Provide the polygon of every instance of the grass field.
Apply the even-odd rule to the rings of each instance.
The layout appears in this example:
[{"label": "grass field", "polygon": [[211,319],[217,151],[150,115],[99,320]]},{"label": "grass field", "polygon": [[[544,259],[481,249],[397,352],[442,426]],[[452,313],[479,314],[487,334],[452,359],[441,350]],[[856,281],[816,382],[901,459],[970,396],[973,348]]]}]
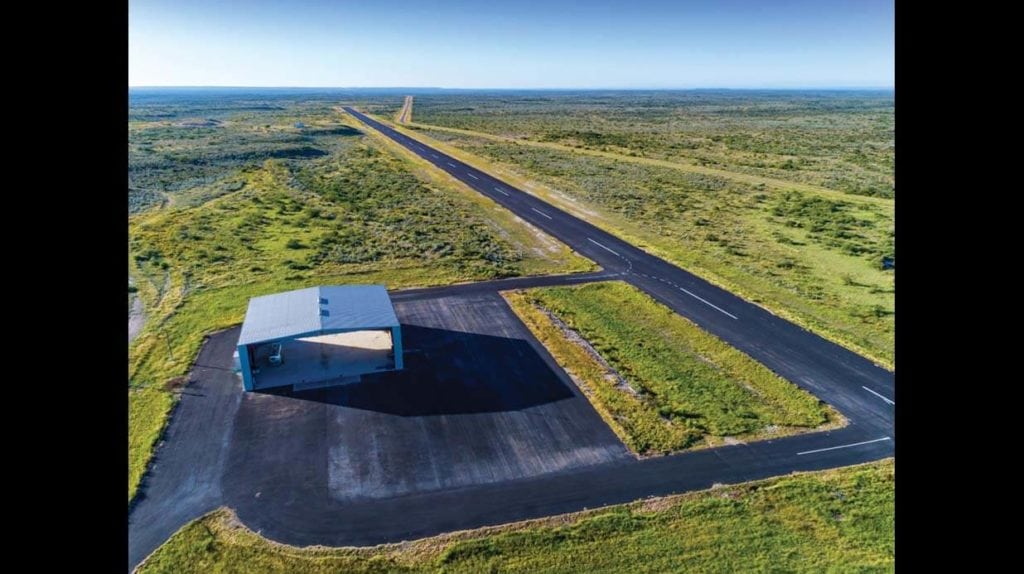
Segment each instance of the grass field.
[{"label": "grass field", "polygon": [[[506,298],[523,321],[574,379],[623,442],[639,455],[662,454],[687,448],[721,445],[725,440],[755,440],[807,431],[826,424],[839,424],[840,415],[806,392],[626,283],[611,282],[569,287],[544,288],[506,294]],[[586,349],[583,342],[568,338],[577,333],[593,350]]]},{"label": "grass field", "polygon": [[143,573],[240,572],[665,572],[783,571],[787,572],[890,571],[895,570],[895,463],[890,459],[876,463],[773,479],[673,497],[655,499],[593,511],[370,548],[297,548],[271,543],[240,525],[227,510],[219,510],[182,528],[141,567]]},{"label": "grass field", "polygon": [[630,156],[680,161],[821,186],[851,194],[893,198],[894,194],[894,96],[891,91],[837,92],[740,92],[717,91],[662,92],[617,92],[444,95],[424,95],[416,97],[416,122],[512,137],[523,141],[548,142],[584,149],[615,152]]},{"label": "grass field", "polygon": [[[593,264],[450,178],[401,154],[375,136],[362,134],[349,119],[338,115],[327,103],[277,101],[266,105],[228,100],[135,110],[129,123],[130,205],[135,213],[129,220],[129,269],[136,294],[145,303],[147,323],[129,349],[129,500],[135,492],[175,399],[174,393],[208,333],[241,322],[250,296],[320,284],[383,283],[392,288],[435,285],[519,275],[593,270]],[[148,201],[133,194],[132,185],[158,196],[160,201]]]},{"label": "grass field", "polygon": [[883,268],[883,260],[895,257],[894,205],[892,200],[841,193],[793,184],[792,190],[776,179],[768,183],[693,171],[604,152],[581,153],[561,146],[528,145],[443,131],[399,128],[544,199],[768,309],[890,367],[894,367],[895,313],[895,270]]}]

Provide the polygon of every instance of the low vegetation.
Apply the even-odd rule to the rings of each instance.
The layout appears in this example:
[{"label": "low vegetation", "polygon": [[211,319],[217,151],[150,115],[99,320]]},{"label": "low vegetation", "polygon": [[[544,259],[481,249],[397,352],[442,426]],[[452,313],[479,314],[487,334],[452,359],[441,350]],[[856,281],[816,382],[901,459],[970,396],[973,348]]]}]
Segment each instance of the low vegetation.
[{"label": "low vegetation", "polygon": [[761,183],[630,160],[444,132],[401,128],[412,136],[431,141],[445,151],[542,198],[766,308],[889,367],[894,367],[895,311],[895,269],[883,267],[883,261],[895,261],[894,207],[891,200]]},{"label": "low vegetation", "polygon": [[625,572],[640,570],[654,572],[790,571],[799,572],[844,571],[893,571],[895,567],[895,464],[892,459],[864,465],[790,476],[550,518],[370,548],[296,548],[270,542],[242,526],[227,509],[218,510],[182,528],[140,567],[142,573],[239,572]]},{"label": "low vegetation", "polygon": [[[632,450],[639,454],[661,454],[696,446],[715,446],[727,439],[752,440],[806,431],[825,424],[838,422],[841,416],[820,401],[628,284],[611,282],[569,287],[540,288],[506,295],[509,302],[530,329],[580,385],[606,421]],[[573,341],[566,337],[578,334],[584,341]]]},{"label": "low vegetation", "polygon": [[582,149],[614,152],[629,156],[680,161],[821,186],[851,194],[894,198],[894,96],[891,91],[799,92],[675,92],[520,93],[416,96],[416,123],[508,136],[525,141],[549,142]]},{"label": "low vegetation", "polygon": [[[129,349],[129,500],[134,494],[175,399],[164,383],[186,374],[206,335],[241,321],[250,296],[326,283],[384,283],[390,288],[434,285],[519,275],[592,270],[594,265],[475,193],[458,187],[361,132],[355,124],[326,105],[278,103],[264,107],[224,104],[157,105],[158,121],[135,109],[136,122],[130,122],[131,185],[157,186],[163,199],[158,203],[138,202],[129,223],[129,269],[137,295],[144,304],[148,323]],[[299,145],[299,139],[325,153],[292,155],[276,153],[283,145]],[[216,117],[216,122],[182,119],[183,109],[201,118]]]}]

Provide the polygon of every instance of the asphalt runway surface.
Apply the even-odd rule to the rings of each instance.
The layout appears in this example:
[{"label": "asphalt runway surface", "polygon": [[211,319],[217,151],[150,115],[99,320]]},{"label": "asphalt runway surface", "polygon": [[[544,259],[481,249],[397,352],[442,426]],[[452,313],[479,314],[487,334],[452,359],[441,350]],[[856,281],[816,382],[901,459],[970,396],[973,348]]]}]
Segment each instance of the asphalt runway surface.
[{"label": "asphalt runway surface", "polygon": [[[223,504],[234,509],[244,524],[272,540],[295,545],[371,545],[545,516],[786,474],[862,463],[894,455],[894,373],[700,279],[522,191],[347,108],[353,115],[602,266],[603,272],[502,280],[391,293],[406,337],[406,365],[421,364],[421,368],[367,377],[354,386],[295,393],[244,393],[230,363],[239,328],[212,335],[203,346],[182,397],[129,514],[129,571],[187,522]],[[627,452],[559,367],[498,296],[499,290],[602,281],[626,280],[839,410],[850,423],[841,429],[639,460]]]},{"label": "asphalt runway surface", "polygon": [[841,411],[851,423],[877,438],[888,437],[893,444],[895,373],[702,279],[615,236],[532,195],[403,134],[349,107],[345,111],[454,177],[600,265],[608,274],[632,284],[687,318],[754,358],[788,380],[809,391]]}]

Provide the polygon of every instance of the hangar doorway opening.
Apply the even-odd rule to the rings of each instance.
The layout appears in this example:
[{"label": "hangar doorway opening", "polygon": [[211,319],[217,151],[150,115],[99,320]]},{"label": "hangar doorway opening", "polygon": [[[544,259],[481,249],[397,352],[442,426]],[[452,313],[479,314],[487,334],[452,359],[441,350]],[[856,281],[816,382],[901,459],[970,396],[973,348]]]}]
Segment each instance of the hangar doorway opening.
[{"label": "hangar doorway opening", "polygon": [[247,391],[292,386],[297,390],[356,381],[361,374],[403,369],[400,326],[385,287],[380,285],[355,285],[322,287],[285,292],[251,299],[238,343],[236,367]]}]

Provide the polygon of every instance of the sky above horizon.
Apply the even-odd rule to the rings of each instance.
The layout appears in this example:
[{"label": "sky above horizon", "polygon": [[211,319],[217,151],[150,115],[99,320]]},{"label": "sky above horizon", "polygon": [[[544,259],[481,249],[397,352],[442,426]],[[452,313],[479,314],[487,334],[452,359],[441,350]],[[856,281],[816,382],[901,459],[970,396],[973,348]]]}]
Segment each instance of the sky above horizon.
[{"label": "sky above horizon", "polygon": [[129,86],[445,87],[452,88],[815,88],[894,87],[894,0],[575,0],[513,0],[493,2],[454,0],[129,0]]}]

